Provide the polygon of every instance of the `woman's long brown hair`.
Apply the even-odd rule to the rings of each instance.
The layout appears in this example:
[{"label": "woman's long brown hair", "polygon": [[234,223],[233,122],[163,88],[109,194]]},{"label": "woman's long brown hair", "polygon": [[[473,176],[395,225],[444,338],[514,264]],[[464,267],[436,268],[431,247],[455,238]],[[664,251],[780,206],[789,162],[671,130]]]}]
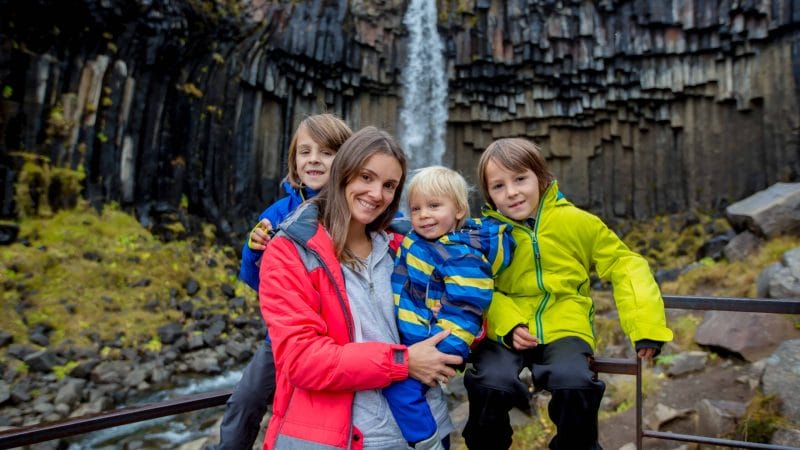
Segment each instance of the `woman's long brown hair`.
[{"label": "woman's long brown hair", "polygon": [[406,159],[403,151],[390,134],[373,126],[368,126],[355,133],[342,144],[331,167],[329,182],[314,200],[319,204],[320,221],[330,234],[336,249],[337,256],[340,262],[350,264],[356,263],[357,259],[345,246],[350,225],[351,215],[345,194],[346,186],[358,176],[368,159],[375,154],[384,154],[394,157],[400,164],[402,173],[392,201],[383,213],[366,226],[366,232],[384,230],[398,211],[400,199],[406,176]]}]

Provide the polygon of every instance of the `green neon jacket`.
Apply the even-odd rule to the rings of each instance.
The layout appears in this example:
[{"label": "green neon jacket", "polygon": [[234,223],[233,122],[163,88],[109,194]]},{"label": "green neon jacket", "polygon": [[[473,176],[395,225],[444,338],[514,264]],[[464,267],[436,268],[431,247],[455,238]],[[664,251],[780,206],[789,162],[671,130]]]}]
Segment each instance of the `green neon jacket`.
[{"label": "green neon jacket", "polygon": [[611,282],[622,328],[633,344],[643,339],[661,342],[672,341],[672,332],[667,328],[662,297],[646,260],[640,255],[632,251],[597,217],[576,207],[559,194],[557,183],[553,181],[542,196],[533,228],[509,219],[487,205],[482,214],[513,225],[512,236],[517,243],[510,266],[495,279],[495,290],[491,304],[487,312],[487,337],[508,346],[502,339],[518,325],[526,325],[541,345],[569,336],[579,336],[595,349],[595,338],[593,330],[594,306],[590,294],[590,270],[594,268],[601,279]]}]

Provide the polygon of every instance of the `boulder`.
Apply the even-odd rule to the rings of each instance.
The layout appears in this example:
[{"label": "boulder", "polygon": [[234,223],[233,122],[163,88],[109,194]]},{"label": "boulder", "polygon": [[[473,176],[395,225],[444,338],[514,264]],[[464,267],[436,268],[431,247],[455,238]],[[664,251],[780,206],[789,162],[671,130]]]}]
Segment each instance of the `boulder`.
[{"label": "boulder", "polygon": [[729,241],[725,246],[723,250],[723,253],[727,260],[731,262],[742,260],[753,254],[763,242],[763,240],[753,233],[749,231],[745,231],[738,234]]},{"label": "boulder", "polygon": [[777,272],[783,268],[783,265],[779,262],[775,262],[764,269],[760,272],[755,281],[756,287],[756,297],[761,298],[765,298],[769,297],[770,281]]},{"label": "boulder", "polygon": [[774,395],[781,400],[781,414],[787,419],[796,423],[800,423],[800,339],[793,339],[782,343],[773,354],[768,357],[761,381],[764,394],[769,395]]},{"label": "boulder", "polygon": [[800,183],[784,183],[778,182],[769,187],[731,205],[726,208],[727,219],[736,230],[741,231],[747,229],[760,236],[773,237],[782,234],[795,234],[800,233]]},{"label": "boulder", "polygon": [[697,344],[717,348],[740,355],[747,360],[752,362],[770,354],[782,342],[787,339],[800,338],[800,330],[796,329],[792,320],[778,314],[720,311],[710,311],[705,314],[704,322],[697,329],[694,340]]},{"label": "boulder", "polygon": [[708,359],[708,355],[706,352],[698,351],[692,351],[688,352],[684,352],[674,356],[667,365],[666,373],[671,376],[678,376],[688,373],[700,371],[705,368]]},{"label": "boulder", "polygon": [[703,399],[697,404],[698,420],[698,434],[705,436],[713,436],[718,437],[729,436],[733,434],[738,420],[745,416],[746,410],[746,404],[740,402],[721,400],[715,400]]}]

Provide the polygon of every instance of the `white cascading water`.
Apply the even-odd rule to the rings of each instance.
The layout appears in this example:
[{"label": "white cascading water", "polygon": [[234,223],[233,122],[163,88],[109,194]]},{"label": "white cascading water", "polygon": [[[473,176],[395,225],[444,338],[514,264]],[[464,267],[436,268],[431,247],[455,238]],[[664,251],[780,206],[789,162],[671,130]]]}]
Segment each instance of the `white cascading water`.
[{"label": "white cascading water", "polygon": [[412,170],[433,165],[441,165],[445,149],[444,141],[447,117],[447,81],[443,53],[443,44],[437,29],[437,15],[436,2],[431,0],[412,0],[404,17],[404,24],[409,32],[408,47],[408,59],[402,73],[403,92],[403,104],[400,114],[400,141],[408,159],[408,168]]}]

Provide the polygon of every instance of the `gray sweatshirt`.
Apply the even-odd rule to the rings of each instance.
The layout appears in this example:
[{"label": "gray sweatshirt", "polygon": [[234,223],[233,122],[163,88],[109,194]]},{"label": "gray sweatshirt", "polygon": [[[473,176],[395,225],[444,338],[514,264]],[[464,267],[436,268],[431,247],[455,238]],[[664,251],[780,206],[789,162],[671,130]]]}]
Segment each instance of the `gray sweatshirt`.
[{"label": "gray sweatshirt", "polygon": [[[357,342],[374,341],[393,343],[399,343],[391,284],[391,276],[394,267],[392,254],[389,249],[389,237],[384,233],[372,233],[372,251],[368,258],[364,267],[359,269],[342,264],[347,293],[354,319]],[[408,447],[393,417],[386,400],[379,389],[356,391],[353,407],[353,423],[364,435],[364,449],[404,450]],[[447,436],[453,429],[441,388],[437,387],[429,390],[427,396],[428,403],[439,427],[439,437]]]}]

